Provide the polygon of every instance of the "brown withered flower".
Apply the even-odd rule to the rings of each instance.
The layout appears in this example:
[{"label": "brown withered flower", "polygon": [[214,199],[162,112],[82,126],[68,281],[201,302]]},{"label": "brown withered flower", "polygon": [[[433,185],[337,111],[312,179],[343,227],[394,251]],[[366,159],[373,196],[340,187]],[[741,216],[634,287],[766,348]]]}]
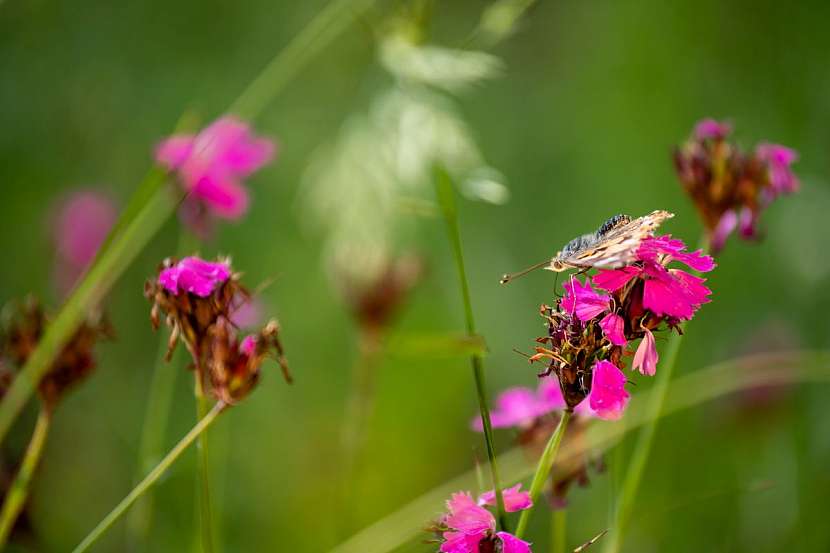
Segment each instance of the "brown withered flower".
[{"label": "brown withered flower", "polygon": [[225,318],[221,316],[211,328],[211,349],[208,359],[208,374],[213,391],[217,398],[229,405],[237,403],[246,397],[258,382],[260,375],[260,366],[267,357],[273,357],[281,367],[284,377],[289,384],[293,381],[289,372],[282,345],[279,338],[279,326],[276,320],[271,320],[256,334],[246,336],[240,342],[235,327]]},{"label": "brown withered flower", "polygon": [[246,397],[258,381],[260,365],[266,357],[272,356],[279,362],[287,381],[291,382],[279,336],[279,324],[273,319],[259,333],[239,341],[234,315],[241,303],[250,300],[250,293],[239,281],[240,274],[232,272],[229,260],[221,259],[215,262],[206,261],[197,257],[187,257],[179,261],[168,259],[163,262],[157,278],[148,280],[145,286],[145,296],[152,301],[151,322],[156,330],[160,325],[160,316],[164,313],[166,324],[171,330],[166,359],[170,359],[177,343],[181,338],[191,356],[201,390],[212,389],[216,398],[228,404],[233,404]]},{"label": "brown withered flower", "polygon": [[729,235],[736,229],[741,237],[750,239],[758,236],[758,220],[763,210],[778,196],[795,192],[799,187],[799,182],[789,166],[798,159],[795,150],[776,144],[760,143],[752,153],[743,152],[737,145],[726,141],[732,129],[729,124],[707,119],[698,123],[691,138],[680,147],[675,148],[673,158],[678,178],[697,209],[708,233],[712,250],[716,252],[722,248]]},{"label": "brown withered flower", "polygon": [[[94,370],[96,363],[93,351],[96,344],[103,337],[110,338],[114,335],[111,326],[101,313],[93,313],[81,324],[56,358],[50,368],[41,380],[38,388],[40,396],[46,408],[53,410],[66,391],[84,379]],[[2,337],[2,355],[18,368],[23,366],[34,351],[44,332],[48,321],[48,316],[38,301],[33,298],[29,298],[18,304],[7,308]],[[10,371],[8,375],[4,374],[1,378],[11,377]]]}]

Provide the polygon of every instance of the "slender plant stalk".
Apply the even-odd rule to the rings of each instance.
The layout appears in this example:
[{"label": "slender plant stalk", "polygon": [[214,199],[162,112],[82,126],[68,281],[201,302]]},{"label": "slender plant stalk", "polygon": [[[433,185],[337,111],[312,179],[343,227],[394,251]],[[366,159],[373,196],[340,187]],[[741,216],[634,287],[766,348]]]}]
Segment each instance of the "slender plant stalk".
[{"label": "slender plant stalk", "polygon": [[51,421],[51,413],[44,405],[40,411],[29,443],[17,474],[7,494],[0,513],[0,551],[4,547],[27,498],[32,475],[38,465],[49,430]]},{"label": "slender plant stalk", "polygon": [[[0,406],[0,444],[55,357],[70,338],[89,310],[102,299],[130,264],[174,211],[179,201],[164,189],[165,172],[154,167],[141,183],[105,242],[92,265],[47,329],[38,346],[12,384]],[[339,34],[354,18],[350,17],[371,6],[376,0],[335,0],[311,21],[272,61],[250,84],[228,110],[250,119],[255,118],[282,89],[303,65]]]},{"label": "slender plant stalk", "polygon": [[[199,514],[201,535],[201,549],[203,553],[212,553],[214,549],[210,485],[209,462],[209,455],[207,431],[198,434],[196,446],[198,454],[197,458]],[[195,398],[196,402],[197,421],[203,419],[209,411],[210,407],[203,383],[203,377],[200,371],[196,371]]]},{"label": "slender plant stalk", "polygon": [[73,553],[80,553],[89,549],[132,505],[138,499],[149,489],[153,486],[156,482],[180,456],[216,419],[226,406],[222,401],[216,403],[210,411],[182,438],[147,476],[105,517],[98,524],[82,541],[73,551]]},{"label": "slender plant stalk", "polygon": [[[636,496],[651,450],[659,418],[664,406],[672,374],[677,358],[683,335],[678,333],[671,336],[655,379],[654,390],[647,408],[648,416],[648,422],[640,430],[632,456],[626,468],[625,477],[619,490],[611,528],[606,544],[603,550],[606,553],[614,553],[618,552],[622,544]],[[681,332],[686,326],[681,325]]]},{"label": "slender plant stalk", "polygon": [[552,522],[551,527],[552,531],[551,542],[551,549],[552,553],[566,553],[567,535],[567,510],[564,508],[552,509]]},{"label": "slender plant stalk", "polygon": [[550,474],[564,435],[572,415],[570,410],[564,411],[556,428],[552,434],[538,462],[529,492],[530,497],[533,502],[531,507],[522,511],[519,520],[515,534],[518,539],[522,537],[526,529],[531,514],[537,502],[543,488]]},{"label": "slender plant stalk", "polygon": [[[678,332],[671,335],[666,350],[655,379],[654,390],[648,408],[648,421],[640,431],[618,495],[609,538],[604,548],[604,553],[618,553],[622,545],[636,497],[652,447],[658,424],[664,405],[686,326],[687,321],[680,325]],[[698,244],[705,253],[709,248],[708,239],[704,236]]]},{"label": "slender plant stalk", "polygon": [[[442,167],[435,167],[435,183],[437,195],[446,222],[449,239],[451,244],[458,274],[465,313],[466,329],[471,338],[476,335],[476,330],[464,260],[462,244],[455,201],[455,193],[452,181],[448,173]],[[479,354],[472,354],[471,361],[484,435],[496,500],[498,520],[502,529],[507,530],[506,514],[499,473],[488,403],[483,366],[483,357]]]}]

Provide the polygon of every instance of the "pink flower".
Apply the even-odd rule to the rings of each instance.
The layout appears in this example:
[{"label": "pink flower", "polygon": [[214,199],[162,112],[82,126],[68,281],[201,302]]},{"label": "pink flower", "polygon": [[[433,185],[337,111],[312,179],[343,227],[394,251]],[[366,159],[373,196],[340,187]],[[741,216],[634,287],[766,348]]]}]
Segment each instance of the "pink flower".
[{"label": "pink flower", "polygon": [[722,215],[710,238],[710,246],[713,252],[717,252],[721,251],[727,239],[738,226],[738,217],[735,212],[736,211],[730,209]]},{"label": "pink flower", "polygon": [[594,277],[594,283],[600,288],[613,292],[625,285],[634,277],[644,278],[643,306],[654,314],[682,319],[690,319],[701,305],[708,302],[711,291],[703,284],[706,280],[679,269],[669,269],[665,266],[674,261],[678,261],[697,271],[704,272],[710,271],[715,267],[714,260],[700,250],[689,253],[685,253],[686,245],[680,240],[674,239],[669,235],[645,239],[638,250],[638,260],[642,262],[642,266],[630,266],[615,270],[603,270]]},{"label": "pink flower", "polygon": [[709,139],[714,140],[721,140],[731,133],[732,129],[730,124],[723,122],[719,122],[710,118],[700,121],[695,127],[694,135],[696,139],[700,141]]},{"label": "pink flower", "polygon": [[608,313],[600,322],[599,324],[604,334],[612,344],[619,346],[625,346],[627,342],[624,335],[624,321],[622,317],[614,313]]},{"label": "pink flower", "polygon": [[[513,387],[502,392],[496,399],[496,406],[491,412],[491,423],[494,428],[516,427],[523,428],[530,427],[536,419],[555,410],[564,409],[565,405],[558,382],[554,379],[547,378],[542,380],[537,391],[524,387]],[[479,415],[472,420],[471,427],[478,432],[483,431],[483,425]]]},{"label": "pink flower", "polygon": [[177,170],[185,188],[194,200],[198,200],[215,216],[227,219],[239,219],[247,210],[249,201],[247,189],[239,182],[270,161],[275,153],[275,145],[271,140],[254,136],[247,124],[232,117],[222,117],[196,135],[175,135],[161,142],[155,152],[156,161],[172,171]]},{"label": "pink flower", "polygon": [[249,357],[253,356],[255,352],[257,341],[257,337],[254,335],[247,335],[242,341],[239,348],[241,352]]},{"label": "pink flower", "polygon": [[91,190],[78,190],[59,203],[52,228],[57,258],[55,273],[57,285],[61,291],[67,292],[93,260],[113,225],[117,216],[114,204],[105,194]]},{"label": "pink flower", "polygon": [[645,334],[635,353],[632,368],[637,369],[644,375],[653,376],[656,371],[656,365],[659,359],[653,334],[649,329],[644,329]]},{"label": "pink flower", "polygon": [[158,278],[158,283],[176,296],[181,292],[192,293],[200,297],[207,297],[220,285],[229,279],[231,272],[228,262],[220,262],[216,263],[203,260],[197,257],[186,257],[175,265],[161,271]]},{"label": "pink flower", "polygon": [[[515,512],[532,507],[533,503],[528,492],[524,491],[520,491],[521,483],[512,487],[502,490],[502,494],[506,512]],[[478,505],[483,506],[485,505],[492,506],[496,505],[495,491],[491,490],[480,495],[478,499]]]},{"label": "pink flower", "polygon": [[443,534],[444,541],[441,545],[439,551],[446,553],[481,553],[483,542],[491,546],[496,550],[495,546],[499,544],[501,553],[531,553],[530,544],[506,532],[495,532],[496,522],[492,513],[475,502],[470,494],[465,492],[460,492],[452,495],[447,504],[447,514],[443,517],[442,522],[448,528]]},{"label": "pink flower", "polygon": [[756,148],[756,154],[759,159],[767,164],[772,195],[769,199],[773,199],[780,194],[787,194],[795,192],[799,189],[800,185],[799,180],[792,171],[791,166],[798,158],[798,154],[794,150],[784,146],[775,144],[763,143]]},{"label": "pink flower", "polygon": [[260,324],[263,318],[263,307],[262,302],[255,297],[245,297],[238,293],[234,298],[230,313],[230,318],[234,325],[240,328],[249,328]]},{"label": "pink flower", "polygon": [[583,284],[576,278],[572,278],[562,285],[566,290],[565,296],[562,299],[561,308],[569,313],[574,314],[582,321],[585,322],[595,317],[608,309],[610,301],[610,296],[603,294],[599,294],[592,289],[589,279]]},{"label": "pink flower", "polygon": [[601,418],[611,420],[619,419],[628,402],[630,397],[629,393],[625,390],[626,378],[622,371],[608,360],[601,360],[594,364],[591,391],[588,397],[590,408]]}]

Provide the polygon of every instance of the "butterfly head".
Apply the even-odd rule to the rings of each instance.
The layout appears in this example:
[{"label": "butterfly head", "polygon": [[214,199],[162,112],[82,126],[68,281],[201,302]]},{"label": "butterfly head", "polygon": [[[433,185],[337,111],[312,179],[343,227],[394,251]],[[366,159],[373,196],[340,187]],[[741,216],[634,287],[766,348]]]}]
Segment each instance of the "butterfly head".
[{"label": "butterfly head", "polygon": [[553,257],[548,265],[544,269],[555,272],[563,272],[571,267],[561,261],[561,252],[558,252],[556,256]]}]

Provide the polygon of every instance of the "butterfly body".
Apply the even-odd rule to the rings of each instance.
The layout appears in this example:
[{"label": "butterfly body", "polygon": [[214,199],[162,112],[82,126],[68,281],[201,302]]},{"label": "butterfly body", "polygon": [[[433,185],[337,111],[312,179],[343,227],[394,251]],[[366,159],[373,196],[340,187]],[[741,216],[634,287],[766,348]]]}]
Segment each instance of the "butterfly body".
[{"label": "butterfly body", "polygon": [[616,215],[608,219],[593,233],[585,234],[570,241],[549,261],[538,264],[525,271],[512,275],[504,275],[500,283],[505,283],[535,268],[541,268],[556,272],[560,272],[571,269],[588,269],[592,268],[615,269],[634,263],[640,243],[645,239],[651,237],[662,222],[674,216],[671,212],[656,210],[649,214],[635,219],[623,214]]}]

